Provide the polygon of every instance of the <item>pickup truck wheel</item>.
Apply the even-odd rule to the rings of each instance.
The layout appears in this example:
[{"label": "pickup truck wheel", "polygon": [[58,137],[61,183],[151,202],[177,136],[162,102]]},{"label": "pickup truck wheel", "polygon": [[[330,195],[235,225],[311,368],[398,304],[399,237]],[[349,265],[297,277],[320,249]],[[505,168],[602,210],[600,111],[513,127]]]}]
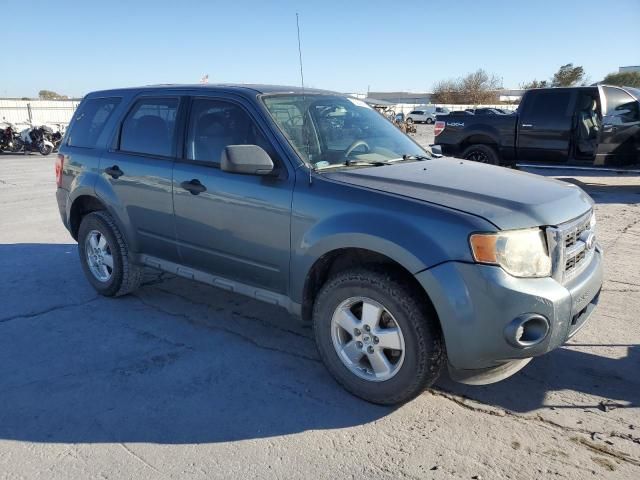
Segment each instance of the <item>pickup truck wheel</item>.
[{"label": "pickup truck wheel", "polygon": [[103,211],[95,211],[85,216],[80,225],[78,235],[78,247],[81,263],[86,276],[89,281],[99,294],[106,296],[121,296],[136,290],[139,286],[143,276],[143,267],[131,263],[129,250],[125,240],[111,216]]},{"label": "pickup truck wheel", "polygon": [[499,158],[497,153],[494,148],[488,145],[480,144],[472,145],[465,149],[461,155],[463,159],[471,160],[476,162],[489,164],[494,165],[499,165]]},{"label": "pickup truck wheel", "polygon": [[321,358],[332,375],[346,390],[370,402],[389,405],[408,401],[418,395],[439,377],[445,358],[442,336],[435,314],[419,299],[424,293],[408,286],[401,278],[387,273],[363,269],[354,269],[340,273],[328,280],[319,293],[314,305],[313,316],[315,339]]}]

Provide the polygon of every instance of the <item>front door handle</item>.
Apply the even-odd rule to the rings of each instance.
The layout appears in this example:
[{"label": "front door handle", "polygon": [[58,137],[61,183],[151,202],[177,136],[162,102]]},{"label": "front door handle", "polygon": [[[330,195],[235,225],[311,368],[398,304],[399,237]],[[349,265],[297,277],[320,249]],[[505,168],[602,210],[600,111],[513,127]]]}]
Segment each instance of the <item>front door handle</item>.
[{"label": "front door handle", "polygon": [[205,186],[197,179],[193,179],[189,181],[185,181],[180,184],[181,187],[189,191],[193,195],[197,195],[207,190]]},{"label": "front door handle", "polygon": [[105,168],[104,172],[111,176],[112,178],[116,179],[123,175],[125,173],[117,166],[119,165],[113,165],[113,166],[106,168]]},{"label": "front door handle", "polygon": [[525,123],[521,124],[521,127],[524,128],[533,128],[533,124],[523,124]]}]

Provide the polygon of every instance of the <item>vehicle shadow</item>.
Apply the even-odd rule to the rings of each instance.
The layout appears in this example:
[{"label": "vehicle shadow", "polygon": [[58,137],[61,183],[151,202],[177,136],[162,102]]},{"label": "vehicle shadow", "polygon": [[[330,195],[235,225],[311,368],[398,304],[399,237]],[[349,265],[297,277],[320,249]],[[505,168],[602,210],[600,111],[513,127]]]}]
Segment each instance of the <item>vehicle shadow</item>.
[{"label": "vehicle shadow", "polygon": [[[640,345],[599,345],[567,344],[559,349],[535,359],[522,370],[513,376],[498,383],[482,386],[469,386],[456,383],[447,378],[442,378],[437,387],[444,391],[464,396],[489,405],[498,406],[514,412],[529,412],[543,407],[583,409],[588,408],[604,408],[601,401],[614,403],[616,407],[635,408],[640,407],[640,380],[637,374],[640,363]],[[549,398],[548,392],[570,390],[584,394],[580,396],[581,404],[567,404],[554,402],[553,397]],[[610,358],[596,354],[599,348],[615,348],[621,350],[621,358]],[[584,351],[585,347],[591,351]]]},{"label": "vehicle shadow", "polygon": [[152,272],[137,294],[110,300],[96,295],[83,277],[75,245],[20,244],[0,246],[0,383],[0,439],[79,443],[112,442],[197,443],[242,440],[292,434],[312,430],[337,429],[373,422],[390,414],[394,409],[369,404],[350,395],[334,382],[318,359],[309,328],[304,328],[280,309],[186,280],[162,277]]},{"label": "vehicle shadow", "polygon": [[[281,309],[179,278],[167,277],[150,271],[145,284],[136,294],[112,300],[97,296],[83,277],[75,244],[17,244],[0,246],[0,438],[36,442],[94,443],[99,442],[149,442],[170,444],[220,442],[261,438],[318,430],[344,428],[374,422],[394,412],[393,408],[376,406],[353,397],[336,384],[319,361],[309,327],[286,315]],[[548,392],[568,389],[640,405],[640,391],[637,374],[639,346],[629,346],[626,358],[614,361],[571,345],[534,361],[523,372],[501,383],[482,387],[468,387],[442,380],[438,388],[522,413],[549,405],[544,401]]]}]

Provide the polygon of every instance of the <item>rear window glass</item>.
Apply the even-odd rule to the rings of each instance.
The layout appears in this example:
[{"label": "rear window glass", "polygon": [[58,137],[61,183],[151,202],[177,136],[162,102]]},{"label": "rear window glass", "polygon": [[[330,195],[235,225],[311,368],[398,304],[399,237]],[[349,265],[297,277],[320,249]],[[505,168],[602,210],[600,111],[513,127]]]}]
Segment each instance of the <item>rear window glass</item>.
[{"label": "rear window glass", "polygon": [[69,146],[89,148],[94,148],[100,135],[109,119],[122,99],[118,97],[111,97],[109,98],[101,98],[89,99],[83,102],[79,107],[74,117],[72,125],[70,126],[67,143]]},{"label": "rear window glass", "polygon": [[155,98],[139,100],[126,117],[122,126],[120,141],[120,150],[127,152],[161,156],[173,156],[177,112],[179,102],[178,98]]}]

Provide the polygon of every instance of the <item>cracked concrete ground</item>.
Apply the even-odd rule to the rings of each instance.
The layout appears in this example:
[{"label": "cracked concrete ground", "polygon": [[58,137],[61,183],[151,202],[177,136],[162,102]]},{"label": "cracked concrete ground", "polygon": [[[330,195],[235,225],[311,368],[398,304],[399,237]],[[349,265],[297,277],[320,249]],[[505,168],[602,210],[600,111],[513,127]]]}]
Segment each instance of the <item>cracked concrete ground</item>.
[{"label": "cracked concrete ground", "polygon": [[54,197],[54,157],[2,155],[0,165],[0,478],[84,479],[89,478],[430,478],[495,479],[585,478],[640,479],[640,259],[637,240],[640,233],[640,177],[553,171],[554,175],[581,185],[596,199],[600,239],[606,251],[606,279],[600,305],[590,323],[563,348],[531,362],[522,372],[502,383],[481,387],[466,387],[442,378],[434,389],[398,409],[370,405],[347,394],[330,377],[318,359],[308,326],[301,325],[282,310],[202,285],[149,271],[145,286],[133,295],[117,299],[98,298],[82,275],[75,244],[60,222]]}]

